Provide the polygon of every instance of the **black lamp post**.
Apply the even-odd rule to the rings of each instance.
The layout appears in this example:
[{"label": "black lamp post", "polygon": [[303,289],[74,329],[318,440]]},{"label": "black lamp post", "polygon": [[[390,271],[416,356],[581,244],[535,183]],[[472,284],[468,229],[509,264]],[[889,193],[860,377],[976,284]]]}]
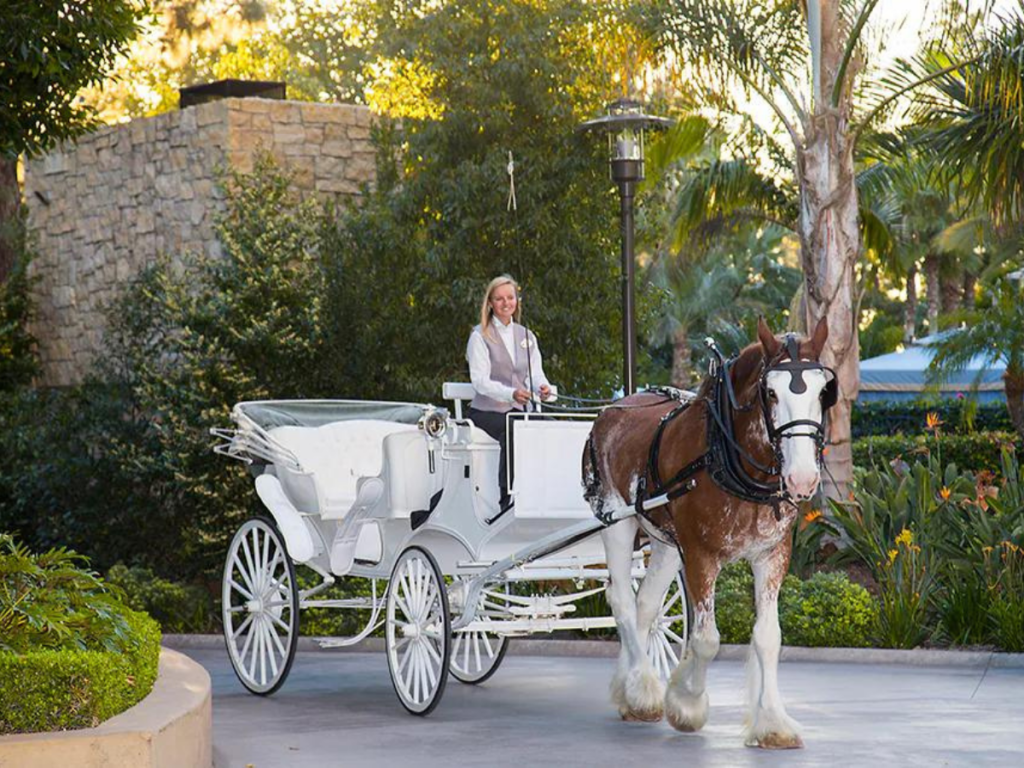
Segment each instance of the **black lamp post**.
[{"label": "black lamp post", "polygon": [[620,99],[607,105],[607,114],[583,123],[579,130],[601,130],[608,134],[611,177],[620,190],[620,208],[622,279],[624,369],[623,387],[626,396],[635,392],[636,359],[636,341],[634,295],[634,217],[633,208],[637,182],[644,180],[644,141],[646,131],[668,128],[672,123],[670,119],[646,114],[641,103],[633,100]]}]

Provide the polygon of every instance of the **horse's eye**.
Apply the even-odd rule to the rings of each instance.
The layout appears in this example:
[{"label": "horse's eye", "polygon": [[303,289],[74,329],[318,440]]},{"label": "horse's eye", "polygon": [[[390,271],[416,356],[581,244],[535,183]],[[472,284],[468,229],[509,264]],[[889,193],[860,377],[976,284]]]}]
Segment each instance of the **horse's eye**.
[{"label": "horse's eye", "polygon": [[770,401],[777,402],[778,400],[778,395],[774,389],[768,389],[768,398]]}]

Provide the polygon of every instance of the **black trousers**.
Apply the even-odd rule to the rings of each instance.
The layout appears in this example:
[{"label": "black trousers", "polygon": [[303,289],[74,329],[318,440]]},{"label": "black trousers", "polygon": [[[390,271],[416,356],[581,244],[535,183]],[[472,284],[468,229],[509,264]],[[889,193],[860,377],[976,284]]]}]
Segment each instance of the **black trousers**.
[{"label": "black trousers", "polygon": [[[469,406],[467,416],[478,427],[500,443],[501,448],[500,455],[499,480],[500,498],[503,502],[507,497],[512,478],[508,476],[508,468],[507,457],[511,447],[512,435],[507,434],[506,419],[507,413],[479,410]],[[511,419],[522,418],[522,412],[514,411]]]}]

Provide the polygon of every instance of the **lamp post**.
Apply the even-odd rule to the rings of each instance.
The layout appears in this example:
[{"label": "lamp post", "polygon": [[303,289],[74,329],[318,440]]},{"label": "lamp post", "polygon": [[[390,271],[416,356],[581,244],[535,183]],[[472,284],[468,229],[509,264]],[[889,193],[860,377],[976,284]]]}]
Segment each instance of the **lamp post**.
[{"label": "lamp post", "polygon": [[624,365],[623,386],[625,396],[635,392],[636,363],[636,340],[634,294],[635,271],[634,250],[634,201],[637,183],[644,179],[644,144],[646,131],[668,128],[673,123],[669,119],[646,114],[641,103],[633,100],[619,99],[606,106],[606,114],[583,123],[579,130],[601,130],[608,136],[611,177],[618,187],[620,194],[620,210]]}]

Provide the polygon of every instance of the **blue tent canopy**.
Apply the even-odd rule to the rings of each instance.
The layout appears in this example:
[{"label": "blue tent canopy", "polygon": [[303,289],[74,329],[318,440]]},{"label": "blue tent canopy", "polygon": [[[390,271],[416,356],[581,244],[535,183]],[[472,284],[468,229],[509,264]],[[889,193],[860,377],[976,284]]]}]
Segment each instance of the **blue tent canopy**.
[{"label": "blue tent canopy", "polygon": [[937,387],[928,385],[927,368],[935,353],[934,344],[952,331],[945,331],[940,334],[920,338],[902,351],[886,354],[860,362],[860,401],[909,400],[925,396],[956,397],[958,393],[971,394],[977,381],[977,397],[980,402],[1005,401],[1003,376],[1005,369],[1005,361],[991,362],[981,355],[974,357],[964,369],[952,375]]}]

